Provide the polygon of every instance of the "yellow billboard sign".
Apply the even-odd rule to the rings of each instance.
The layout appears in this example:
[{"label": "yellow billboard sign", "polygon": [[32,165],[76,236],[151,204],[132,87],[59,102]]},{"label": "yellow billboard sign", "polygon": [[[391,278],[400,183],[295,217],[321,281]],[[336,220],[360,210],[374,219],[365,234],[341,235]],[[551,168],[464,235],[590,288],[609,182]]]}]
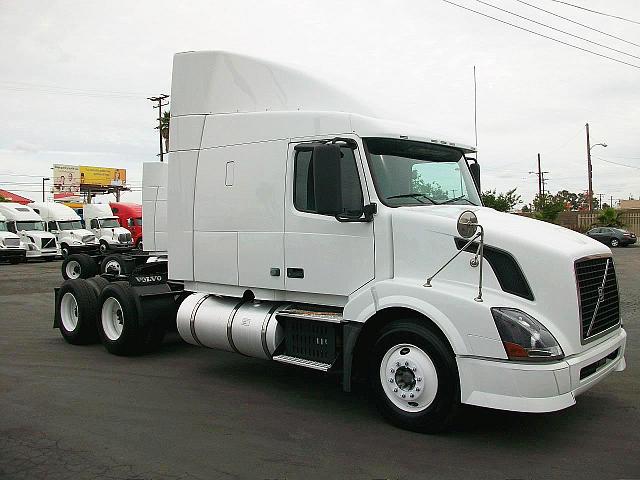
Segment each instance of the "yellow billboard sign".
[{"label": "yellow billboard sign", "polygon": [[80,185],[115,186],[126,186],[126,169],[111,168],[88,166],[79,166],[80,180]]}]

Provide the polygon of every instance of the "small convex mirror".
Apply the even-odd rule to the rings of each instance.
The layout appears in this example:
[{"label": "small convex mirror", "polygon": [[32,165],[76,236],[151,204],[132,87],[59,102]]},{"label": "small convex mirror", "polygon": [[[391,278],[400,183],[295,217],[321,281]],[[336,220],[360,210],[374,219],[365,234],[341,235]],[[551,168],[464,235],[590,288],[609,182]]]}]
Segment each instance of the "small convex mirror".
[{"label": "small convex mirror", "polygon": [[457,230],[460,235],[464,238],[471,238],[476,232],[478,227],[478,223],[476,215],[471,211],[468,210],[461,213],[458,219],[457,224]]}]

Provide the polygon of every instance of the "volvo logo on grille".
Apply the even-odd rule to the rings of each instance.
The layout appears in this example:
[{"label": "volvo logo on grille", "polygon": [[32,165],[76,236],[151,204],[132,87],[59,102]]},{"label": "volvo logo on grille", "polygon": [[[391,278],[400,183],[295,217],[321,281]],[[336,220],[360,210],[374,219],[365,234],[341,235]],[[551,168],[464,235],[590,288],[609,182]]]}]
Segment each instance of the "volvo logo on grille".
[{"label": "volvo logo on grille", "polygon": [[604,299],[605,295],[604,291],[608,273],[610,263],[611,259],[607,259],[604,273],[601,285],[597,289],[598,294],[598,298],[589,327],[587,333],[586,338],[590,335],[592,329],[601,303]]}]

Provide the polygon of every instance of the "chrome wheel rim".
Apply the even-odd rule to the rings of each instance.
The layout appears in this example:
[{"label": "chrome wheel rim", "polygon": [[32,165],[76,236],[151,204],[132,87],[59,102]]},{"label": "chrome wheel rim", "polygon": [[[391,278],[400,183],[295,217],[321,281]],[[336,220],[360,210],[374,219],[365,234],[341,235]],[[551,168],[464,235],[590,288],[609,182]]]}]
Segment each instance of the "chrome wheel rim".
[{"label": "chrome wheel rim", "polygon": [[380,379],[384,392],[389,400],[397,407],[405,412],[416,413],[428,408],[433,402],[438,390],[438,380],[437,371],[430,357],[420,348],[410,344],[400,344],[389,349],[382,359],[380,366]]},{"label": "chrome wheel rim", "polygon": [[108,297],[103,304],[101,314],[101,319],[103,330],[107,338],[112,341],[118,340],[122,334],[124,322],[124,314],[121,305],[117,299],[113,297]]},{"label": "chrome wheel rim", "polygon": [[68,278],[71,279],[75,279],[80,278],[81,272],[81,267],[78,261],[74,260],[70,260],[67,264],[65,268],[65,272]]},{"label": "chrome wheel rim", "polygon": [[613,247],[617,247],[619,243],[620,242],[616,239],[612,239],[611,244]]},{"label": "chrome wheel rim", "polygon": [[107,250],[107,245],[104,243],[100,243],[99,249],[101,253],[105,253]]},{"label": "chrome wheel rim", "polygon": [[70,332],[74,331],[78,324],[78,305],[76,299],[72,292],[68,292],[63,295],[60,306],[60,315],[63,326],[66,331]]},{"label": "chrome wheel rim", "polygon": [[121,267],[120,263],[116,260],[109,260],[105,265],[104,269],[105,273],[113,273],[119,275],[121,274]]}]

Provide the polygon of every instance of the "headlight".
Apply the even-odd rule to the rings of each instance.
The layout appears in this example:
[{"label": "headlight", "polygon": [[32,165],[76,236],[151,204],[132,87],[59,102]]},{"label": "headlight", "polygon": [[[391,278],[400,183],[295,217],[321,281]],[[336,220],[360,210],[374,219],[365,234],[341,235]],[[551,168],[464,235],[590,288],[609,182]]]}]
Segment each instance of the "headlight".
[{"label": "headlight", "polygon": [[541,323],[529,315],[519,310],[511,308],[491,308],[492,314],[509,360],[524,361],[541,361],[558,360],[564,357],[563,351],[554,337]]}]

